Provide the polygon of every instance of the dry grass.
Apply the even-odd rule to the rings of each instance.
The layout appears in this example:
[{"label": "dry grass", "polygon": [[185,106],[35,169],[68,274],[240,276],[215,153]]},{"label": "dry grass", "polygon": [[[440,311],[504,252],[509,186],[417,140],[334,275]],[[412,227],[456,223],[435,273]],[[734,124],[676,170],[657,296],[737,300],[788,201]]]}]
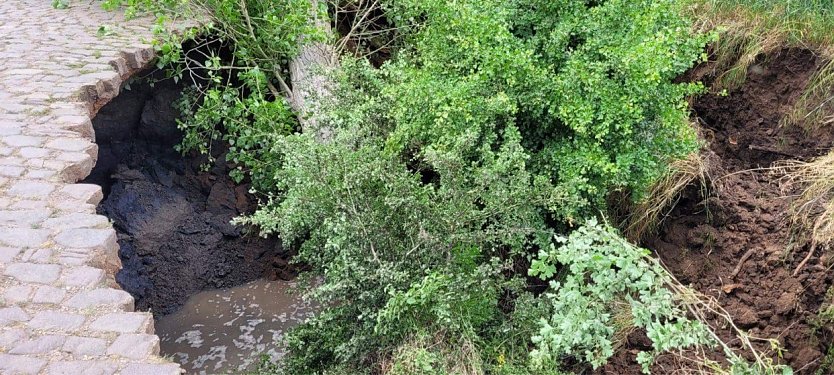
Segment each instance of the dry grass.
[{"label": "dry grass", "polygon": [[834,158],[834,151],[826,155],[807,162],[799,161],[786,161],[774,167],[785,175],[780,179],[784,189],[791,190],[798,188],[802,191],[792,203],[790,213],[791,220],[797,233],[804,233],[810,243],[810,248],[809,252],[793,274],[797,274],[818,248],[823,247],[828,248],[834,241]]},{"label": "dry grass", "polygon": [[633,209],[625,227],[624,234],[631,242],[638,243],[647,235],[651,233],[659,227],[663,220],[674,207],[680,198],[684,189],[694,183],[700,183],[703,197],[707,195],[707,189],[709,178],[707,157],[700,153],[693,153],[689,157],[675,161],[670,165],[666,174],[652,186],[647,196]]},{"label": "dry grass", "polygon": [[745,82],[749,68],[763,56],[771,55],[786,48],[800,48],[815,52],[823,61],[827,61],[810,79],[806,90],[793,109],[783,120],[783,125],[803,125],[809,129],[834,124],[834,67],[834,1],[828,0],[691,0],[690,12],[699,31],[717,31],[720,39],[712,46],[713,74],[716,78],[712,88],[716,91],[736,88]]}]

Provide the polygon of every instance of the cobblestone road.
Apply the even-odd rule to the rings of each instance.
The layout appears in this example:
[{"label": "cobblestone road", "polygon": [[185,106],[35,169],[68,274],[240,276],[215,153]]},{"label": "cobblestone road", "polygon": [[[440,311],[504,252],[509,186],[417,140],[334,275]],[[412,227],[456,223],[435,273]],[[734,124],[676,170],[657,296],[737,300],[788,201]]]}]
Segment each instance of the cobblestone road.
[{"label": "cobblestone road", "polygon": [[142,40],[149,37],[149,19],[125,22],[121,14],[102,11],[95,0],[73,0],[71,9],[53,10],[50,0],[1,0],[0,5],[0,374],[179,374],[179,366],[158,357],[159,339],[153,333],[153,320],[150,314],[133,311],[133,299],[114,282],[113,274],[120,266],[115,232],[106,218],[95,214],[95,206],[102,197],[101,189],[94,185],[73,184],[89,174],[97,155],[90,118],[100,106],[116,95],[123,80],[150,63],[153,51]]}]

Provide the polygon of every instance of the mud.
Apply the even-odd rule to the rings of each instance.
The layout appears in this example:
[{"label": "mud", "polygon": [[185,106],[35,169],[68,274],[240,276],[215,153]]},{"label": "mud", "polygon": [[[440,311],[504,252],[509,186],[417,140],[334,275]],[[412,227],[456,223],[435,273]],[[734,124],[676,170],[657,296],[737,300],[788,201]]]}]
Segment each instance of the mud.
[{"label": "mud", "polygon": [[[814,55],[807,51],[785,50],[752,67],[745,85],[726,96],[705,95],[697,100],[694,107],[708,142],[712,176],[711,195],[705,200],[698,186],[689,188],[663,225],[658,235],[644,242],[644,246],[653,250],[679,280],[705,294],[715,297],[732,316],[737,325],[756,337],[777,339],[784,349],[780,357],[766,341],[753,341],[757,348],[771,356],[778,363],[787,363],[799,374],[814,374],[826,350],[832,343],[825,329],[815,330],[814,321],[834,278],[830,256],[819,251],[795,278],[792,272],[808,252],[808,246],[793,237],[787,213],[793,191],[786,191],[778,185],[779,176],[768,170],[750,170],[769,167],[776,161],[791,159],[806,160],[826,153],[833,147],[834,133],[831,129],[809,133],[795,127],[780,127],[779,122],[798,98],[818,63]],[[608,374],[637,374],[641,371],[633,359],[637,349],[647,349],[640,332],[635,332],[612,361],[597,372]],[[661,361],[652,373],[673,373],[676,366]],[[720,330],[718,335],[733,345],[739,345],[729,330]]]},{"label": "mud", "polygon": [[263,279],[232,288],[201,292],[191,297],[179,311],[163,317],[156,322],[156,332],[160,335],[162,352],[182,364],[187,373],[200,374],[235,374],[253,372],[260,362],[260,355],[267,355],[273,362],[278,360],[286,353],[282,343],[287,330],[311,318],[315,311],[314,305],[302,299],[292,282],[268,281]]},{"label": "mud", "polygon": [[184,157],[172,148],[182,137],[175,123],[177,112],[170,106],[181,94],[181,88],[168,81],[152,85],[134,84],[101,110],[93,121],[99,152],[98,162],[87,182],[101,185],[106,195],[98,211],[111,219],[117,231],[123,268],[115,276],[120,285],[134,296],[137,310],[151,310],[157,317],[175,311],[192,295],[203,290],[231,287],[261,278],[290,279],[294,274],[285,261],[290,256],[277,239],[263,239],[229,223],[232,218],[252,211],[257,203],[245,184],[236,186],[227,175],[231,167],[225,163],[221,146],[214,147],[218,163],[205,172],[200,168],[206,159],[193,155]]}]

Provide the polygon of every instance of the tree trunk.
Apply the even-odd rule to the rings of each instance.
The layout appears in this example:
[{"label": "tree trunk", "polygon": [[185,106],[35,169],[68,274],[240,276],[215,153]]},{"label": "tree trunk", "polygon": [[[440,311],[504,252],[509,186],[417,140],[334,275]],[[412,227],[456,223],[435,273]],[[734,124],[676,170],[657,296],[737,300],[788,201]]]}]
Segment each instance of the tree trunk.
[{"label": "tree trunk", "polygon": [[[326,141],[330,139],[332,131],[327,127],[321,125],[317,117],[319,103],[331,96],[332,83],[328,74],[336,67],[338,62],[334,46],[327,43],[303,41],[300,52],[289,64],[292,87],[291,105],[298,115],[303,132],[314,132],[320,141]],[[312,21],[320,31],[324,33],[327,41],[332,40],[332,32],[329,19],[321,19],[318,10],[319,0],[310,0]]]}]

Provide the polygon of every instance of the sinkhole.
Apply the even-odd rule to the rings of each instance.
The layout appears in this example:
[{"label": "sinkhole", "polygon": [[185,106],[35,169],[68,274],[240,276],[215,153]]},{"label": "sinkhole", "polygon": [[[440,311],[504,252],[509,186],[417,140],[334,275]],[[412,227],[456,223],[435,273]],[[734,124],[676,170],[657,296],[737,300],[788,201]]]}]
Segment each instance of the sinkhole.
[{"label": "sinkhole", "polygon": [[180,362],[188,373],[236,372],[250,369],[263,353],[277,359],[282,355],[280,342],[286,330],[311,315],[311,308],[290,291],[295,271],[287,262],[291,255],[276,238],[262,238],[230,223],[231,218],[253,212],[257,203],[247,184],[235,184],[227,175],[233,167],[224,161],[225,146],[219,143],[212,146],[212,156],[218,161],[205,170],[206,157],[194,154],[183,156],[173,148],[183,137],[176,124],[178,113],[173,104],[181,97],[184,87],[146,72],[97,113],[93,121],[99,153],[96,165],[85,182],[101,185],[105,196],[98,208],[99,213],[110,218],[117,232],[122,268],[116,275],[117,283],[135,298],[136,310],[152,312],[155,318],[156,334],[160,336],[162,354]]}]

